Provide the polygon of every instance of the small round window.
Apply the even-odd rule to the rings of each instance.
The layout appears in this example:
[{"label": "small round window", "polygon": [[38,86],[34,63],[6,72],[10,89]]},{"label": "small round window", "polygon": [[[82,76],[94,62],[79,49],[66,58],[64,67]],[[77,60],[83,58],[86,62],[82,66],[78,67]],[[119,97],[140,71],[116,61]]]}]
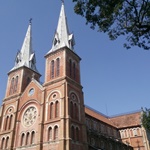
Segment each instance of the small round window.
[{"label": "small round window", "polygon": [[34,89],[32,87],[29,91],[29,96],[33,95],[34,93]]}]

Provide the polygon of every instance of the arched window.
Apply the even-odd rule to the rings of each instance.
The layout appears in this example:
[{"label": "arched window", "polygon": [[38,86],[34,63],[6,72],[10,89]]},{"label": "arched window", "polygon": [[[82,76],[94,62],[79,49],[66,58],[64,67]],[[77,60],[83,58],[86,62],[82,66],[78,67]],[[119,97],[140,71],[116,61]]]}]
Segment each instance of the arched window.
[{"label": "arched window", "polygon": [[121,138],[125,138],[125,134],[123,129],[121,132]]},{"label": "arched window", "polygon": [[137,136],[137,129],[133,129],[133,135],[136,136]]},{"label": "arched window", "polygon": [[72,60],[70,58],[69,63],[69,74],[71,78],[72,76]]},{"label": "arched window", "polygon": [[8,148],[9,137],[6,138],[5,148]]},{"label": "arched window", "polygon": [[56,76],[58,77],[60,74],[60,59],[58,57],[56,60]]},{"label": "arched window", "polygon": [[18,79],[18,75],[15,80],[14,91],[15,93],[17,91]]},{"label": "arched window", "polygon": [[25,144],[25,135],[24,132],[21,136],[21,144],[19,145],[24,146]]},{"label": "arched window", "polygon": [[48,140],[52,140],[52,129],[53,128],[49,127],[48,132]]},{"label": "arched window", "polygon": [[79,130],[77,126],[76,129],[76,141],[79,141]]},{"label": "arched window", "polygon": [[59,115],[59,104],[58,100],[55,104],[55,117],[58,117]]},{"label": "arched window", "polygon": [[14,90],[14,76],[11,81],[10,90],[9,94],[11,94],[9,95],[13,94]]},{"label": "arched window", "polygon": [[74,107],[74,111],[75,119],[78,120],[78,107],[75,102]]},{"label": "arched window", "polygon": [[74,62],[73,65],[73,78],[76,79],[76,66]]},{"label": "arched window", "polygon": [[130,136],[133,137],[133,131],[134,130],[130,129]]},{"label": "arched window", "polygon": [[58,126],[55,126],[54,129],[54,140],[57,140],[58,138]]},{"label": "arched window", "polygon": [[31,136],[31,144],[34,144],[35,142],[35,133],[36,132],[32,131]]},{"label": "arched window", "polygon": [[5,138],[3,136],[1,143],[1,149],[4,149]]},{"label": "arched window", "polygon": [[51,120],[54,116],[54,104],[52,102],[50,105],[50,118]]},{"label": "arched window", "polygon": [[29,145],[30,143],[30,133],[28,131],[26,138],[26,145]]},{"label": "arched window", "polygon": [[75,140],[75,136],[74,127],[73,125],[71,128],[71,134],[72,140]]},{"label": "arched window", "polygon": [[137,135],[141,135],[140,128],[137,128]]},{"label": "arched window", "polygon": [[128,133],[126,129],[125,132],[125,137],[128,137]]},{"label": "arched window", "polygon": [[71,100],[70,105],[70,115],[72,119],[73,117],[73,104]]},{"label": "arched window", "polygon": [[51,79],[55,78],[54,77],[54,60],[52,60],[51,63]]},{"label": "arched window", "polygon": [[4,130],[7,130],[8,128],[9,116],[7,116],[5,120],[5,123]]},{"label": "arched window", "polygon": [[9,119],[9,124],[8,128],[10,131],[11,127],[12,121],[13,116],[11,115]]}]

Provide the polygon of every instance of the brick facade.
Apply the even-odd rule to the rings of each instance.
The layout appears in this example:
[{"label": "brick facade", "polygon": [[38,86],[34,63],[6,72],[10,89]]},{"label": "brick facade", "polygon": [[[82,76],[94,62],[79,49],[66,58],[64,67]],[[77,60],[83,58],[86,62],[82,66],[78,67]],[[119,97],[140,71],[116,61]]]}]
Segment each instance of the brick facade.
[{"label": "brick facade", "polygon": [[[22,66],[12,70],[8,74],[8,79],[5,98],[3,100],[0,113],[0,150],[19,150],[23,149],[36,150],[92,150],[96,149],[111,150],[137,150],[138,147],[141,150],[149,150],[149,145],[146,132],[140,123],[141,112],[121,116],[111,117],[106,116],[84,105],[84,101],[82,87],[80,79],[80,64],[81,58],[71,49],[73,45],[72,43],[71,48],[67,46],[63,46],[48,53],[45,57],[46,64],[45,65],[45,80],[43,84],[40,83],[39,79],[41,75],[35,70],[27,66]],[[73,37],[70,37],[71,40],[73,41]],[[53,47],[55,48],[55,42]]]}]

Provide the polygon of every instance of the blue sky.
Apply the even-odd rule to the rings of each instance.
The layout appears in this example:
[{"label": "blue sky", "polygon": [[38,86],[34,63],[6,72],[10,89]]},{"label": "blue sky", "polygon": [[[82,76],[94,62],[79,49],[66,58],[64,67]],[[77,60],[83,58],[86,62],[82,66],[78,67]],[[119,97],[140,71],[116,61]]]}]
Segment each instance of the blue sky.
[{"label": "blue sky", "polygon": [[[150,108],[150,51],[146,51],[137,47],[131,48],[130,50],[126,50],[123,46],[124,38],[122,37],[115,41],[110,41],[107,35],[90,29],[89,26],[85,25],[85,19],[75,14],[73,10],[73,3],[71,1],[65,1],[65,8],[70,32],[74,33],[76,42],[75,49],[76,53],[82,58],[81,65],[81,80],[83,88],[85,104],[107,115],[113,115],[138,110],[142,107],[146,107]],[[50,50],[55,29],[56,29],[61,5],[61,0],[27,0],[23,1],[17,0],[7,0],[3,1],[0,1],[0,48],[0,84],[0,102],[1,104],[5,94],[7,79],[7,74],[14,65],[14,61],[17,51],[21,48],[26,32],[30,18],[33,18],[32,26],[33,48],[36,53],[37,65],[38,71],[42,74],[41,81],[44,82],[45,60],[44,55]]]}]

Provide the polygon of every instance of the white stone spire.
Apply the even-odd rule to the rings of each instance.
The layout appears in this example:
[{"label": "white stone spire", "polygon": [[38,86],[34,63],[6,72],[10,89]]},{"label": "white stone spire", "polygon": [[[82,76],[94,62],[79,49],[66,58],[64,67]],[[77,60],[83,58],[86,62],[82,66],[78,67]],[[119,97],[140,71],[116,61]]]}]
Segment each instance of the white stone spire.
[{"label": "white stone spire", "polygon": [[31,18],[30,21],[27,31],[26,36],[25,36],[23,44],[21,50],[19,51],[18,52],[16,56],[15,62],[15,66],[13,67],[11,71],[23,66],[25,66],[37,72],[38,72],[36,68],[36,67],[35,63],[36,65],[35,53],[33,52],[32,45],[32,31]]},{"label": "white stone spire", "polygon": [[62,0],[62,4],[59,18],[58,23],[57,29],[55,33],[53,41],[51,50],[47,53],[49,53],[58,49],[66,46],[72,50],[73,50],[73,46],[75,45],[74,36],[73,34],[69,34],[68,26],[67,21],[66,15],[65,14],[64,3]]}]

